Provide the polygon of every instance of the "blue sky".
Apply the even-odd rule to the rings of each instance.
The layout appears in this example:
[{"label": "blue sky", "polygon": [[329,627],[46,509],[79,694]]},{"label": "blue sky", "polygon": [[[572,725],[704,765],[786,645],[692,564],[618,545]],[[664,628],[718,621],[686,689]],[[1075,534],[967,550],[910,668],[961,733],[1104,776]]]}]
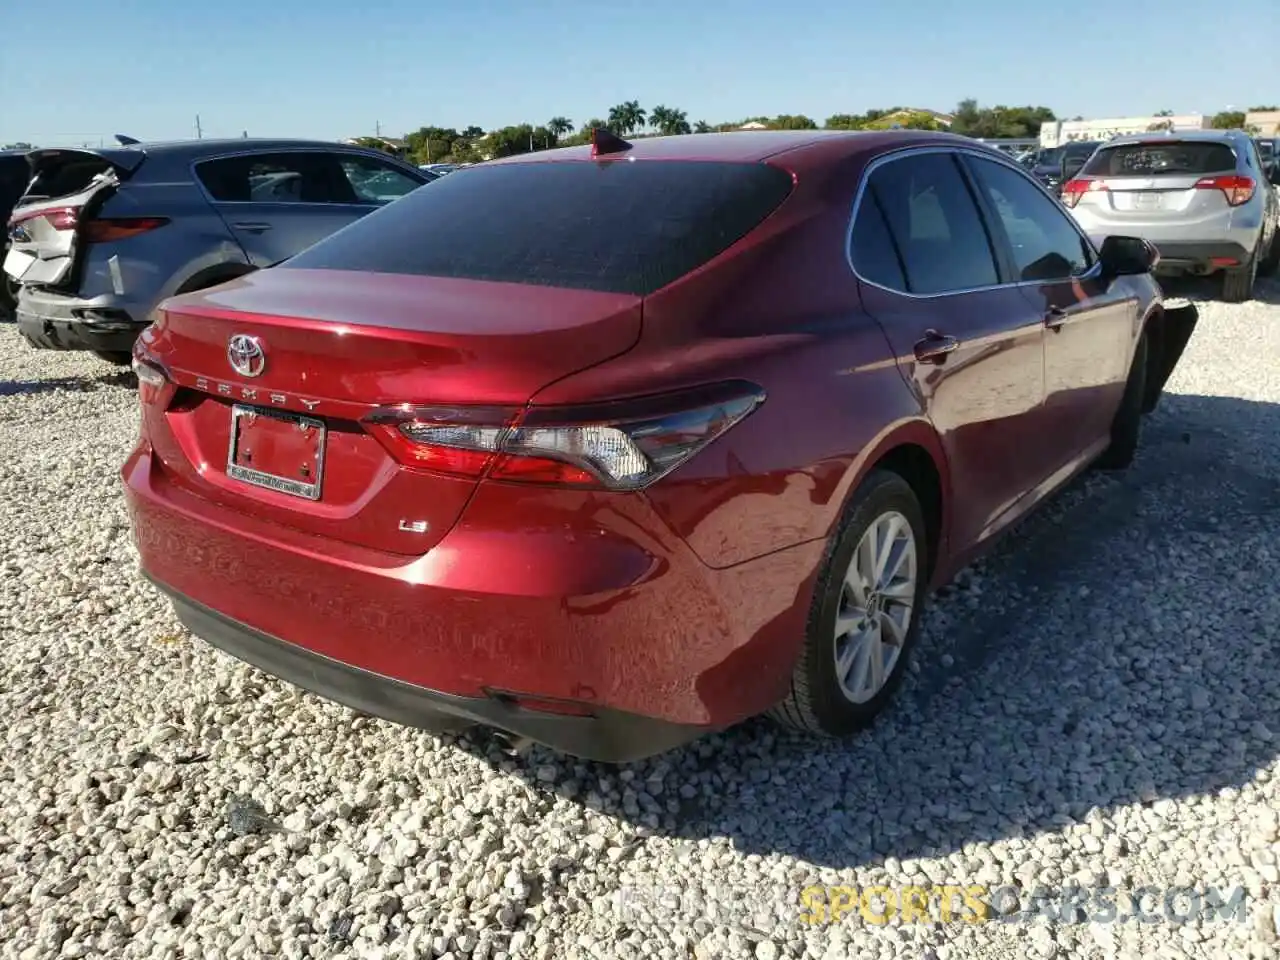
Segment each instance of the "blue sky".
[{"label": "blue sky", "polygon": [[945,110],[967,95],[986,103],[1046,104],[1063,116],[1117,116],[1159,111],[1202,112],[1280,101],[1280,0],[1236,0],[1226,9],[1180,0],[985,0],[783,0],[366,0],[52,0],[48,4],[11,0],[0,37],[0,140],[68,145],[124,133],[147,140],[193,136],[198,112],[206,137],[249,135],[339,138],[381,131],[395,136],[425,124],[492,127],[565,115],[579,125],[626,98],[685,109],[691,121],[723,122],[757,114],[804,113],[816,118],[899,103]]}]

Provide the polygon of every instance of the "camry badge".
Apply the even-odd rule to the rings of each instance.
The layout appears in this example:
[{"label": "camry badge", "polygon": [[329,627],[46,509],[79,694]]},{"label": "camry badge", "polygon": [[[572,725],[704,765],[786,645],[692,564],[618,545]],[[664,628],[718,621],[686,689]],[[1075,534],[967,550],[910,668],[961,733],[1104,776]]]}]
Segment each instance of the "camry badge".
[{"label": "camry badge", "polygon": [[264,348],[259,338],[245,334],[235,334],[228,340],[227,353],[228,361],[235,372],[245,377],[257,377],[264,371],[266,361]]}]

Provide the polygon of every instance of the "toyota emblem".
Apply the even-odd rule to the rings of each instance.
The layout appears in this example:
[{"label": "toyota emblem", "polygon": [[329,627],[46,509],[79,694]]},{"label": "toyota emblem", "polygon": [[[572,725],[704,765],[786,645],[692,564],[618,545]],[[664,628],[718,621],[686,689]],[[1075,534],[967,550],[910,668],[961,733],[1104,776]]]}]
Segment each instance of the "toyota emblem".
[{"label": "toyota emblem", "polygon": [[257,337],[245,334],[235,334],[228,341],[227,356],[232,369],[242,376],[251,378],[261,375],[265,368],[266,359],[262,343]]}]

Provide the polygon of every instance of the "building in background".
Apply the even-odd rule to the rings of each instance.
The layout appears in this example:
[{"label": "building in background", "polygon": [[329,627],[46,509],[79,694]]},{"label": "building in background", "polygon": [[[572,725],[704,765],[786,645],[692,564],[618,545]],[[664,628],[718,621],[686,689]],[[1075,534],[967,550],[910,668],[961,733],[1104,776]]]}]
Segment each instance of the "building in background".
[{"label": "building in background", "polygon": [[1246,114],[1245,129],[1254,132],[1256,136],[1271,137],[1280,136],[1280,111],[1251,111]]},{"label": "building in background", "polygon": [[1070,141],[1104,140],[1118,135],[1163,130],[1177,131],[1207,129],[1210,125],[1210,118],[1200,114],[1153,116],[1060,121],[1043,124],[1040,133],[1040,147],[1055,147]]}]

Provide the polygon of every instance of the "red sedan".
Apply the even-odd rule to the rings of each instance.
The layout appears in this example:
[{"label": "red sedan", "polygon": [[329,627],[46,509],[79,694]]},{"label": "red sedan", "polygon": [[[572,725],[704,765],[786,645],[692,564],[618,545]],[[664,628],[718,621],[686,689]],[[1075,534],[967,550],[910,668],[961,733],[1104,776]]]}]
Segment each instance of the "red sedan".
[{"label": "red sedan", "polygon": [[619,761],[651,755],[764,711],[806,732],[844,736],[881,711],[904,672],[927,594],[1090,463],[1123,468],[1195,326],[1195,309],[1167,310],[1150,273],[1157,252],[1139,238],[1109,237],[1097,247],[1030,175],[995,151],[956,135],[890,131],[730,133],[625,141],[600,132],[593,146],[539,153],[463,169],[372,214],[279,266],[165,304],[136,347],[142,434],[123,471],[143,572],[165,591],[191,632],[233,655],[318,694],[406,725],[483,724],[583,757]]}]

